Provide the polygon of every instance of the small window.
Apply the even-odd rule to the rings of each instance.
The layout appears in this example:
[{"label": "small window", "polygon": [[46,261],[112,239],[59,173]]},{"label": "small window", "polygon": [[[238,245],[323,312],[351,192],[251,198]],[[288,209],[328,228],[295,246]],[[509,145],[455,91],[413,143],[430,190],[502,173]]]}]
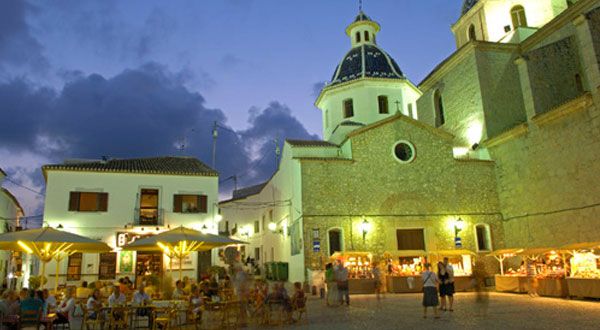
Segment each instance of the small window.
[{"label": "small window", "polygon": [[328,231],[329,254],[330,256],[337,252],[341,252],[342,250],[342,233],[340,229],[332,229]]},{"label": "small window", "polygon": [[260,259],[260,249],[259,247],[255,247],[254,252],[254,257],[256,261],[259,261]]},{"label": "small window", "polygon": [[477,40],[476,32],[475,27],[472,23],[469,28],[468,36],[470,41],[474,41]]},{"label": "small window", "polygon": [[108,193],[84,192],[70,192],[69,207],[69,211],[88,212],[107,212]]},{"label": "small window", "polygon": [[256,234],[260,232],[260,226],[259,221],[255,221],[254,224],[254,233]]},{"label": "small window", "polygon": [[112,252],[108,252],[106,253],[100,253],[99,273],[98,280],[104,280],[115,279],[116,275],[116,253]]},{"label": "small window", "polygon": [[378,101],[379,113],[382,114],[388,114],[389,112],[389,108],[388,97],[386,96],[378,96]]},{"label": "small window", "polygon": [[266,228],[265,219],[266,217],[263,213],[262,217],[262,221],[261,219],[262,223],[261,225],[263,232]]},{"label": "small window", "polygon": [[435,119],[435,127],[439,127],[445,124],[445,120],[444,105],[442,96],[440,91],[436,90],[434,94]]},{"label": "small window", "polygon": [[397,229],[397,244],[398,250],[425,250],[425,246],[424,231],[423,229]]},{"label": "small window", "polygon": [[269,221],[272,222],[273,222],[274,217],[273,214],[273,210],[271,210],[273,209],[269,210]]},{"label": "small window", "polygon": [[361,41],[361,36],[360,32],[356,32],[356,43],[360,43]]},{"label": "small window", "polygon": [[178,213],[207,213],[207,195],[182,195],[174,195],[174,199],[173,212]]},{"label": "small window", "polygon": [[524,7],[517,5],[511,9],[511,16],[514,29],[516,29],[519,27],[528,27],[527,22],[526,15]]},{"label": "small window", "polygon": [[402,163],[407,163],[412,162],[415,158],[416,154],[414,146],[410,142],[406,141],[399,141],[394,145],[393,152],[394,155],[397,160]]},{"label": "small window", "polygon": [[82,258],[82,253],[74,253],[68,257],[67,280],[68,281],[77,281],[81,280]]},{"label": "small window", "polygon": [[477,247],[478,251],[491,251],[492,247],[491,246],[491,238],[489,226],[487,225],[480,224],[475,227],[477,243]]},{"label": "small window", "polygon": [[416,118],[415,117],[413,113],[413,107],[412,103],[409,103],[407,106],[408,115],[412,118]]},{"label": "small window", "polygon": [[352,99],[348,99],[343,102],[344,110],[344,118],[349,118],[354,116],[353,101]]},{"label": "small window", "polygon": [[575,77],[575,84],[578,92],[581,93],[585,92],[584,85],[583,87],[583,82],[580,74],[576,74]]},{"label": "small window", "polygon": [[370,36],[368,31],[364,31],[364,39],[366,42],[370,41]]}]

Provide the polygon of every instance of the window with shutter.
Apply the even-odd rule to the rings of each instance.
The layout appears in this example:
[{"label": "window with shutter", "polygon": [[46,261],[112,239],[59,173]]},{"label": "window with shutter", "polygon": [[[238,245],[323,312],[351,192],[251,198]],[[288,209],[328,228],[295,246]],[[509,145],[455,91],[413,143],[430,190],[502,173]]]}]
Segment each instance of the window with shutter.
[{"label": "window with shutter", "polygon": [[207,213],[207,195],[185,195],[174,195],[174,201],[173,212],[180,213]]},{"label": "window with shutter", "polygon": [[397,242],[398,250],[425,250],[425,246],[424,231],[423,229],[398,229],[397,232]]},{"label": "window with shutter", "polygon": [[78,211],[79,209],[79,192],[70,192],[69,207],[68,211]]},{"label": "window with shutter", "polygon": [[108,209],[108,193],[86,192],[70,192],[69,203],[69,211],[86,212],[106,212]]},{"label": "window with shutter", "polygon": [[116,275],[116,253],[112,252],[108,252],[106,253],[100,253],[99,274],[98,279],[101,280],[115,279]]},{"label": "window with shutter", "polygon": [[82,253],[74,253],[68,257],[67,280],[68,281],[77,281],[81,280],[81,275],[82,257]]}]

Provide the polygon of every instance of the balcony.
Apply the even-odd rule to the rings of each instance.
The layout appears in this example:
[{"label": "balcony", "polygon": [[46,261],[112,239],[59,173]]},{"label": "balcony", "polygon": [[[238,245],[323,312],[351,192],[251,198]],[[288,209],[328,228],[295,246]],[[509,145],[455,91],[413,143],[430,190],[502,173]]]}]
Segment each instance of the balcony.
[{"label": "balcony", "polygon": [[164,209],[148,208],[135,208],[134,211],[134,219],[133,226],[164,226]]}]

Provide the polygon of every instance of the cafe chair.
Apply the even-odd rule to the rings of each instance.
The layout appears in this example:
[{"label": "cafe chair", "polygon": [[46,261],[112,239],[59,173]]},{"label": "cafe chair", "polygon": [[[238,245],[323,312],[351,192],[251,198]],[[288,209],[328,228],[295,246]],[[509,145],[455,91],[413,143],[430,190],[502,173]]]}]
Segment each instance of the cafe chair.
[{"label": "cafe chair", "polygon": [[267,320],[266,324],[270,325],[281,326],[285,323],[286,318],[285,313],[285,309],[282,301],[270,301],[267,305]]},{"label": "cafe chair", "polygon": [[40,321],[42,310],[41,306],[37,309],[23,309],[21,310],[19,320],[20,320],[19,324],[19,328],[28,327],[32,327],[33,325],[37,329],[41,328],[40,327]]},{"label": "cafe chair", "polygon": [[96,314],[96,318],[91,318],[90,315],[91,310],[87,309],[87,307],[85,304],[81,304],[81,308],[83,312],[82,328],[84,328],[87,330],[91,329],[95,330],[97,325],[101,329],[103,329],[104,325],[104,315],[102,315],[102,311],[100,310],[95,310]]},{"label": "cafe chair", "polygon": [[113,329],[119,329],[117,328],[127,329],[129,328],[128,319],[129,319],[128,314],[129,311],[127,307],[112,307],[110,311],[110,328]]},{"label": "cafe chair", "polygon": [[201,328],[202,320],[202,310],[200,310],[196,312],[194,312],[195,307],[194,306],[190,304],[190,305],[187,310],[186,320],[186,324],[191,325],[193,325],[195,330],[199,330]]},{"label": "cafe chair", "polygon": [[171,325],[172,321],[177,320],[177,314],[178,312],[176,308],[171,307],[161,311],[155,310],[155,315],[152,330],[166,330],[171,329]]},{"label": "cafe chair", "polygon": [[308,323],[307,312],[307,298],[306,295],[303,299],[301,306],[303,307],[301,307],[295,306],[294,312],[297,313],[298,318],[297,321],[300,322],[301,322],[303,316],[304,316],[304,320],[307,324]]},{"label": "cafe chair", "polygon": [[5,315],[4,313],[0,312],[0,329],[2,329],[9,328],[7,329],[19,328],[19,322],[20,318],[19,315]]}]

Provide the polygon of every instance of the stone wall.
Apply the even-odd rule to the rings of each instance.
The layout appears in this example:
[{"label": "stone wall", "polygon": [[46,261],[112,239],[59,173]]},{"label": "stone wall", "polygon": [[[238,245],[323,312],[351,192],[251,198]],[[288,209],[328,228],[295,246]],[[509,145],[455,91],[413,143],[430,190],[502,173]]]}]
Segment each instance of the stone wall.
[{"label": "stone wall", "polygon": [[491,154],[497,165],[498,192],[505,221],[505,231],[506,245],[512,247],[558,246],[570,243],[592,241],[600,241],[600,233],[597,229],[600,207],[593,206],[600,202],[600,188],[598,176],[600,172],[600,113],[596,107],[569,114],[539,127],[532,123],[527,134],[490,149]]},{"label": "stone wall", "polygon": [[530,83],[534,101],[535,110],[537,114],[545,113],[558,106],[582,94],[577,88],[575,76],[581,73],[578,52],[575,41],[570,37],[528,52],[523,55],[528,59],[527,63],[530,79]]},{"label": "stone wall", "polygon": [[[494,248],[502,248],[504,244],[503,231],[498,210],[499,206],[495,188],[494,167],[493,162],[469,161],[458,161],[453,158],[451,136],[404,117],[397,118],[351,137],[353,161],[302,161],[303,211],[305,242],[312,242],[312,229],[319,229],[322,253],[312,253],[312,244],[305,244],[307,265],[317,264],[327,259],[327,230],[336,227],[342,227],[346,251],[372,251],[376,257],[387,251],[397,251],[396,229],[407,228],[424,228],[426,235],[426,247],[428,251],[453,249],[453,223],[460,216],[467,224],[461,235],[465,249],[475,250],[474,224],[490,224]],[[398,140],[407,140],[414,144],[417,158],[410,164],[400,164],[392,154],[393,147]],[[363,242],[360,227],[364,216],[374,226]]]},{"label": "stone wall", "polygon": [[596,57],[599,65],[600,65],[600,8],[596,8],[588,13],[589,23],[590,28],[593,40],[595,53],[596,53]]},{"label": "stone wall", "polygon": [[519,77],[518,68],[514,63],[517,53],[504,51],[481,50],[476,52],[477,58],[478,70],[481,88],[487,134],[488,139],[493,137],[519,124],[527,121],[527,119]]}]

